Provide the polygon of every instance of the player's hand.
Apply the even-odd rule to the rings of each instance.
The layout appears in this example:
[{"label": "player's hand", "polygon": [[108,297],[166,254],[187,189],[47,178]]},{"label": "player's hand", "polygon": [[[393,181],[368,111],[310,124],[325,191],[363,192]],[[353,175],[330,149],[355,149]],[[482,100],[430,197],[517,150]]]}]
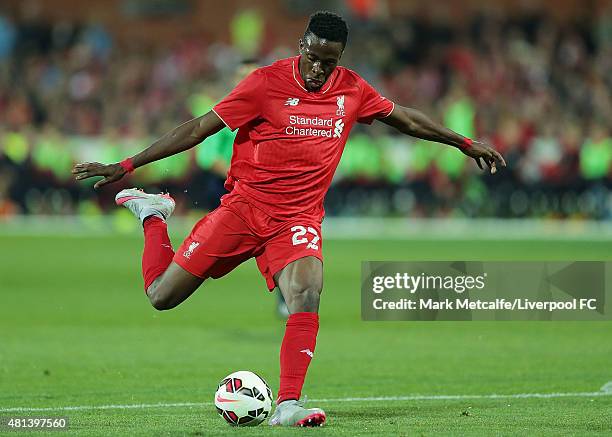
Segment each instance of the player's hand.
[{"label": "player's hand", "polygon": [[96,189],[107,184],[115,182],[121,179],[127,172],[119,163],[111,164],[104,164],[95,162],[93,163],[85,163],[77,164],[73,167],[72,172],[75,176],[75,180],[80,180],[98,176],[102,176],[104,178],[95,183],[94,188]]},{"label": "player's hand", "polygon": [[480,169],[484,169],[481,160],[482,159],[489,168],[491,174],[495,174],[497,171],[497,163],[503,167],[506,167],[506,163],[501,154],[486,144],[482,142],[474,140],[468,149],[463,150],[463,153],[473,158],[476,162]]}]

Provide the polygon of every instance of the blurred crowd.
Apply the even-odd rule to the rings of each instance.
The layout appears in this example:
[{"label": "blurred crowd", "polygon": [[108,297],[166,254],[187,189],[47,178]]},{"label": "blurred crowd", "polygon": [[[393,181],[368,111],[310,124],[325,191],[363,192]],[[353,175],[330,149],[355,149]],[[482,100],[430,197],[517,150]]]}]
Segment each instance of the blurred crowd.
[{"label": "blurred crowd", "polygon": [[[483,175],[474,164],[454,149],[401,136],[379,123],[353,131],[325,206],[329,215],[556,217],[612,218],[612,10],[603,10],[573,22],[558,23],[545,14],[531,12],[511,17],[474,13],[467,22],[435,20],[423,12],[409,16],[363,17],[347,12],[350,27],[349,42],[342,64],[359,72],[389,98],[402,105],[418,108],[461,134],[488,141],[505,156],[509,167],[495,176]],[[235,84],[248,56],[262,65],[296,53],[295,46],[251,46],[246,54],[241,42],[262,41],[266,16],[252,12],[235,18],[251,24],[238,26],[231,43],[195,38],[182,38],[165,47],[120,42],[100,23],[47,22],[36,16],[0,14],[0,215],[97,213],[111,208],[111,192],[94,193],[89,182],[75,182],[69,173],[73,163],[84,161],[115,162],[146,147],[152,140],[191,117],[203,114]],[[125,184],[169,190],[184,208],[209,209],[216,206],[231,153],[233,134],[225,130],[194,150],[139,170]]]}]

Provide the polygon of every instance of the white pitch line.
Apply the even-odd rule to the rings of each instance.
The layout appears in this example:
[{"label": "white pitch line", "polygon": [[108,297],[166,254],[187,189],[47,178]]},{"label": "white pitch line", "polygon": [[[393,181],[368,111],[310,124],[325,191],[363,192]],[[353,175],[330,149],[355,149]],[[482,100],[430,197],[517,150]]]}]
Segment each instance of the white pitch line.
[{"label": "white pitch line", "polygon": [[[317,403],[369,402],[409,401],[428,400],[463,400],[486,399],[511,399],[544,398],[587,397],[612,396],[612,392],[604,391],[599,391],[595,392],[546,393],[491,394],[476,395],[416,395],[385,397],[353,397],[337,398],[309,399],[310,402]],[[140,409],[186,407],[205,407],[212,406],[213,402],[194,403],[189,402],[185,403],[165,403],[145,404],[107,405],[63,406],[38,408],[28,407],[0,408],[0,413],[25,412],[73,411],[104,410]]]},{"label": "white pitch line", "polygon": [[209,406],[213,404],[211,401],[206,403],[164,403],[148,404],[106,405],[100,405],[52,407],[36,408],[24,407],[4,408],[0,409],[0,413],[13,412],[36,412],[59,411],[73,411],[92,410],[135,409],[165,408],[180,407],[198,407]]}]

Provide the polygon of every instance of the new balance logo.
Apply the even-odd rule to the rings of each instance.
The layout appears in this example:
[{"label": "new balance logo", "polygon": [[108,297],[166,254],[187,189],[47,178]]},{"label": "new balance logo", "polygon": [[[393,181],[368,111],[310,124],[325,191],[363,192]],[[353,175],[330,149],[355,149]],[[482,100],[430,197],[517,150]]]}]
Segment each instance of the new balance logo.
[{"label": "new balance logo", "polygon": [[299,352],[307,354],[310,358],[313,358],[314,354],[313,353],[310,349],[304,349]]},{"label": "new balance logo", "polygon": [[200,243],[198,242],[193,242],[189,245],[188,249],[183,254],[184,257],[189,259],[191,256],[194,250],[198,247]]},{"label": "new balance logo", "polygon": [[285,106],[297,106],[299,102],[299,98],[288,98],[286,102],[285,101]]}]

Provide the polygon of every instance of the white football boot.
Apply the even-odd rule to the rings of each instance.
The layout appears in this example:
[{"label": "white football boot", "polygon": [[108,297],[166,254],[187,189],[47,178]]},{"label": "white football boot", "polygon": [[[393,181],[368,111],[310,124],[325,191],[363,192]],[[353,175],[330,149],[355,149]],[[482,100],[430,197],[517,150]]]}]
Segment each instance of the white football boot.
[{"label": "white football boot", "polygon": [[324,411],[318,408],[304,408],[305,401],[287,400],[277,405],[275,410],[269,421],[269,426],[288,426],[309,427],[322,426],[326,420],[326,415]]},{"label": "white football boot", "polygon": [[152,216],[156,216],[165,221],[170,217],[174,210],[175,206],[175,200],[168,194],[148,194],[139,189],[134,188],[130,189],[125,189],[116,194],[115,201],[117,205],[124,206],[132,212],[143,223],[146,218]]}]

